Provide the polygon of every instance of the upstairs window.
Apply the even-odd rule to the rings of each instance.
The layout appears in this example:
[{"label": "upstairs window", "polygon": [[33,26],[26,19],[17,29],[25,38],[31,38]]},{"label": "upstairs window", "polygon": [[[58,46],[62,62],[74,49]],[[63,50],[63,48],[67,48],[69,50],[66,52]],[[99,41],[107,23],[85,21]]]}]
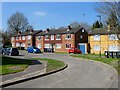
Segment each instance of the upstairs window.
[{"label": "upstairs window", "polygon": [[84,36],[80,35],[80,39],[83,39],[83,37]]},{"label": "upstairs window", "polygon": [[22,36],[22,40],[25,40],[25,36]]},{"label": "upstairs window", "polygon": [[116,34],[113,34],[109,35],[109,40],[118,40],[117,35]]},{"label": "upstairs window", "polygon": [[19,40],[19,37],[17,35],[16,40]]},{"label": "upstairs window", "polygon": [[56,40],[61,40],[61,35],[57,34],[59,35],[56,35]]},{"label": "upstairs window", "polygon": [[100,39],[100,35],[94,35],[94,39],[95,41],[99,41]]},{"label": "upstairs window", "polygon": [[36,37],[39,39],[37,40],[41,40],[41,36]]},{"label": "upstairs window", "polygon": [[84,31],[86,30],[82,29],[82,33],[86,32]]},{"label": "upstairs window", "polygon": [[47,35],[45,35],[45,40],[49,40],[49,36]]},{"label": "upstairs window", "polygon": [[71,34],[66,34],[66,39],[71,39]]},{"label": "upstairs window", "polygon": [[12,37],[11,39],[13,42],[14,38],[14,37]]},{"label": "upstairs window", "polygon": [[54,35],[51,35],[51,40],[54,40]]},{"label": "upstairs window", "polygon": [[28,40],[32,39],[31,38],[31,35],[28,35]]}]

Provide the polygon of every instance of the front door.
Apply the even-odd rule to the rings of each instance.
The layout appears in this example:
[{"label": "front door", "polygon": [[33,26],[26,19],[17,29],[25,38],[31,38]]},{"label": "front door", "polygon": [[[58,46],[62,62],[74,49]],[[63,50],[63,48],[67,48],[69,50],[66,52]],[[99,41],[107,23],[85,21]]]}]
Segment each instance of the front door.
[{"label": "front door", "polygon": [[79,45],[79,47],[78,48],[82,51],[82,55],[83,54],[87,53],[85,51],[85,45]]}]

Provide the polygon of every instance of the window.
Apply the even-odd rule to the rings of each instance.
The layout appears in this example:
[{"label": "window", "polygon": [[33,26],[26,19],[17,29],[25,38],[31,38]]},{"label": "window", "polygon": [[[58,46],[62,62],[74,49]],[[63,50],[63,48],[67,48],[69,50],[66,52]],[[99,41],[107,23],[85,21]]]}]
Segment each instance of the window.
[{"label": "window", "polygon": [[51,35],[51,40],[54,40],[54,35]]},{"label": "window", "polygon": [[25,36],[22,36],[22,40],[25,40]]},{"label": "window", "polygon": [[25,47],[25,43],[21,43],[21,47]]},{"label": "window", "polygon": [[16,39],[17,40],[20,38],[17,36]]},{"label": "window", "polygon": [[47,35],[45,35],[45,40],[49,40],[49,36]]},{"label": "window", "polygon": [[41,36],[36,37],[39,39],[37,40],[41,40]]},{"label": "window", "polygon": [[32,46],[31,45],[31,43],[28,43],[28,47]]},{"label": "window", "polygon": [[84,36],[80,35],[80,39],[84,38],[82,37]]},{"label": "window", "polygon": [[86,30],[82,29],[82,33]]},{"label": "window", "polygon": [[56,44],[56,49],[61,49],[61,44]]},{"label": "window", "polygon": [[71,39],[71,34],[66,34],[66,39]]},{"label": "window", "polygon": [[95,40],[99,41],[100,39],[100,35],[94,35],[94,40]]},{"label": "window", "polygon": [[14,39],[14,37],[11,37],[11,41],[15,40]]},{"label": "window", "polygon": [[94,51],[100,51],[100,45],[94,45]]},{"label": "window", "polygon": [[28,40],[32,39],[31,38],[30,34],[29,36],[28,34]]},{"label": "window", "polygon": [[19,47],[20,45],[20,43],[16,43],[16,46]]},{"label": "window", "polygon": [[56,40],[61,40],[61,35],[57,34],[59,35],[56,35]]},{"label": "window", "polygon": [[71,48],[71,44],[66,44],[66,48],[69,48],[67,49]]},{"label": "window", "polygon": [[38,48],[41,48],[42,47],[41,44],[38,44]]},{"label": "window", "polygon": [[12,43],[12,47],[14,47],[14,43]]},{"label": "window", "polygon": [[109,51],[118,51],[119,50],[119,46],[117,45],[109,45]]},{"label": "window", "polygon": [[45,44],[44,47],[46,48],[50,48],[50,44]]},{"label": "window", "polygon": [[117,35],[113,34],[109,35],[109,40],[118,40]]}]

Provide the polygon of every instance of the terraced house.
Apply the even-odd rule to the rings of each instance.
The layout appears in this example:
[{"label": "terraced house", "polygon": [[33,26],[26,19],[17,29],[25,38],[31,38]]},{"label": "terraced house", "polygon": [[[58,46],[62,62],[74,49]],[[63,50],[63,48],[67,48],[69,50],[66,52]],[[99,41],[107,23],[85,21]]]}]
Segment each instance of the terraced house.
[{"label": "terraced house", "polygon": [[11,39],[12,47],[21,47],[26,49],[27,47],[31,46],[35,46],[35,35],[43,31],[39,30],[35,30],[37,31],[32,30],[28,30],[25,32],[21,32],[23,33],[19,32],[17,34],[11,35]]},{"label": "terraced house", "polygon": [[42,50],[42,51],[46,51],[46,49],[54,49],[55,52],[67,52],[69,48],[74,47],[78,48],[82,50],[82,53],[87,53],[87,48],[88,38],[88,34],[84,28],[79,26],[80,27],[73,28],[70,26],[66,27],[68,28],[62,29],[58,29],[52,30],[48,29],[42,32],[37,34],[36,37],[36,46]]},{"label": "terraced house", "polygon": [[119,36],[120,34],[120,32],[116,29],[114,28],[115,31],[111,30],[108,28],[109,29],[105,28],[98,28],[94,30],[93,30],[89,33],[89,37],[90,49],[91,53],[97,54],[102,53],[103,55],[104,51],[120,51],[120,41],[117,37],[116,32]]}]

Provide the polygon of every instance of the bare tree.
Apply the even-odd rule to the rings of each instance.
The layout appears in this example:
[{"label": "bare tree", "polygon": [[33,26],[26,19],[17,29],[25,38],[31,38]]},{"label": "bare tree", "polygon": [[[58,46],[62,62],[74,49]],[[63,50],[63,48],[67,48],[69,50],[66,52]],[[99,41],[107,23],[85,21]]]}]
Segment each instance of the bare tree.
[{"label": "bare tree", "polygon": [[[111,28],[115,28],[116,28],[119,33],[120,31],[120,2],[109,2],[109,0],[106,0],[106,2],[97,3],[97,5],[95,9],[97,12],[101,14],[103,18],[106,18],[105,22],[111,26]],[[119,40],[120,40],[120,36],[116,33]],[[117,30],[113,29],[114,31],[115,33],[116,31]]]},{"label": "bare tree", "polygon": [[29,27],[27,18],[21,13],[17,12],[11,16],[8,20],[8,31],[12,33],[16,33],[20,31],[22,32],[26,30],[27,30],[28,26]]}]

